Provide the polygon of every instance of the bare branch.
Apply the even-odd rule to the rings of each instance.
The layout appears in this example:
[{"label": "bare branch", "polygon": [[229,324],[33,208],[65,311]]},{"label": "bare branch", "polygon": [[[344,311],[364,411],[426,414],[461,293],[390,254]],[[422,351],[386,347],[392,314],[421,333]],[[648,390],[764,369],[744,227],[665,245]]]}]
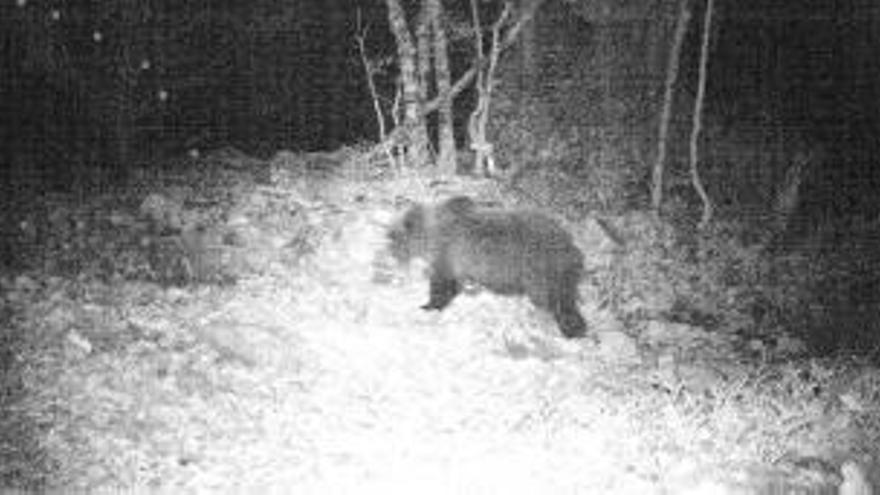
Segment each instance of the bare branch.
[{"label": "bare branch", "polygon": [[703,228],[707,227],[712,218],[713,210],[713,205],[703,185],[699,174],[698,163],[698,145],[702,124],[702,112],[707,81],[708,57],[712,17],[714,0],[707,0],[707,5],[704,17],[702,41],[699,71],[699,83],[693,115],[693,124],[690,142],[690,167],[692,183],[703,204],[703,210],[699,227]]},{"label": "bare branch", "polygon": [[667,69],[665,87],[664,104],[659,128],[658,147],[656,159],[653,167],[652,186],[652,207],[655,213],[659,213],[662,200],[664,185],[664,171],[666,155],[669,124],[671,117],[675,83],[678,75],[680,56],[691,14],[688,8],[688,0],[680,0],[680,11],[676,23],[675,32]]}]

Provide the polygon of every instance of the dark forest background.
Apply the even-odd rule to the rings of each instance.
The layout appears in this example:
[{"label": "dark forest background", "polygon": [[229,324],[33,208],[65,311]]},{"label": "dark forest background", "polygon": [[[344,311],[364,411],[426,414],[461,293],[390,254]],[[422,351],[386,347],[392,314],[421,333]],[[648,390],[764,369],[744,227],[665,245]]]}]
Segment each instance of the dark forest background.
[{"label": "dark forest background", "polygon": [[[394,47],[384,2],[359,0],[276,2],[129,0],[114,2],[81,0],[64,2],[8,2],[0,6],[2,77],[0,81],[0,162],[8,170],[67,183],[67,175],[82,167],[101,166],[122,174],[126,164],[230,145],[256,156],[268,156],[281,149],[326,150],[376,137],[377,129],[355,36],[362,31],[366,36],[368,56],[384,69],[375,75],[381,95],[391,101],[395,87]],[[707,119],[722,131],[759,127],[766,134],[781,130],[785,141],[800,140],[824,155],[823,165],[810,171],[804,207],[824,216],[875,215],[879,207],[875,204],[878,107],[880,8],[868,0],[789,2],[717,2],[708,82]],[[632,105],[625,115],[602,114],[601,120],[641,120],[646,125],[627,129],[633,140],[650,140],[656,128],[666,49],[609,34],[623,30],[651,41],[650,30],[671,30],[677,3],[645,0],[607,9],[603,2],[547,0],[536,19],[538,36],[531,39],[542,55],[539,83],[572,75],[569,67],[600,58],[610,42],[615,66],[614,95],[580,92],[577,104],[600,107],[610,98],[647,101],[647,105]],[[685,48],[678,97],[695,93],[702,2],[696,2]],[[452,45],[453,74],[460,74],[473,60],[469,42]],[[445,4],[450,19],[468,19],[468,2],[458,1]],[[458,124],[464,123],[469,95],[459,99]],[[500,2],[480,2],[488,18],[499,9]],[[635,4],[643,18],[626,17],[626,9]],[[676,111],[686,126],[688,102]],[[519,57],[515,48],[504,57],[509,62]]]}]

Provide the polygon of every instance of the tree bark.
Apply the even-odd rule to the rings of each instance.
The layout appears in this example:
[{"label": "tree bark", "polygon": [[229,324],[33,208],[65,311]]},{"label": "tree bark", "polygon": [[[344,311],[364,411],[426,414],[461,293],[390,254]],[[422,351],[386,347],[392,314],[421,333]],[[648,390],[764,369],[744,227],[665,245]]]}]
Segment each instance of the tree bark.
[{"label": "tree bark", "polygon": [[403,126],[407,131],[408,143],[405,154],[407,163],[412,166],[423,166],[429,163],[428,137],[423,119],[423,112],[421,107],[419,78],[417,72],[417,49],[412,36],[407,26],[405,13],[400,4],[399,0],[385,0],[388,8],[389,23],[396,41],[402,90],[402,98],[404,118]]},{"label": "tree bark", "polygon": [[428,100],[431,93],[433,79],[431,78],[433,49],[431,32],[432,26],[430,0],[421,0],[420,11],[418,16],[416,29],[417,51],[417,62],[419,85],[419,96],[422,103]]},{"label": "tree bark", "polygon": [[[426,0],[426,4],[433,34],[434,73],[436,80],[436,86],[438,93],[445,94],[449,92],[451,87],[451,78],[448,55],[448,40],[446,35],[443,8],[440,0]],[[453,125],[453,99],[445,99],[440,105],[438,116],[438,146],[439,150],[438,163],[441,173],[448,175],[455,175],[457,166],[456,159],[456,150]]]},{"label": "tree bark", "polygon": [[[490,60],[480,59],[453,84],[447,88],[443,85],[437,89],[437,95],[433,99],[420,101],[421,92],[417,58],[418,54],[417,46],[407,26],[406,16],[398,0],[385,0],[388,10],[389,23],[396,40],[400,71],[401,96],[404,121],[389,133],[385,141],[373,149],[367,156],[386,150],[391,145],[405,147],[405,157],[408,163],[415,165],[425,165],[430,161],[428,132],[423,117],[447,105],[451,121],[453,99],[470,84],[480,72],[486,70]],[[517,20],[501,36],[499,31],[497,46],[499,54],[514,43],[524,25],[532,20],[537,10],[545,0],[526,1]],[[452,141],[454,150],[454,135]],[[509,4],[505,11],[509,11]]]}]

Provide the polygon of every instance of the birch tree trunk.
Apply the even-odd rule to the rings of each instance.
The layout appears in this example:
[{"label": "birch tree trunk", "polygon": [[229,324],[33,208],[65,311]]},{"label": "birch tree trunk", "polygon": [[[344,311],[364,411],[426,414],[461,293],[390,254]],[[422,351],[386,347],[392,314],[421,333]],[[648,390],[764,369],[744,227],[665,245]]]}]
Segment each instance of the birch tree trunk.
[{"label": "birch tree trunk", "polygon": [[[434,74],[438,94],[449,94],[451,87],[451,78],[448,54],[448,40],[446,35],[443,8],[440,0],[426,0],[425,6],[433,35]],[[448,175],[456,174],[456,150],[453,125],[453,99],[444,99],[440,106],[438,116],[438,146],[439,150],[438,163],[441,173]]]},{"label": "birch tree trunk", "polygon": [[432,35],[431,30],[432,24],[430,16],[429,0],[421,0],[420,10],[415,31],[417,44],[417,64],[419,88],[419,95],[421,102],[427,101],[430,96],[433,81],[431,77],[433,48],[432,43]]},{"label": "birch tree trunk", "polygon": [[419,78],[417,72],[417,49],[412,35],[407,27],[406,16],[398,0],[385,0],[388,10],[389,23],[396,41],[402,90],[402,100],[404,117],[403,126],[407,131],[409,138],[405,153],[406,162],[411,166],[423,166],[429,163],[428,137],[424,123],[421,105]]}]

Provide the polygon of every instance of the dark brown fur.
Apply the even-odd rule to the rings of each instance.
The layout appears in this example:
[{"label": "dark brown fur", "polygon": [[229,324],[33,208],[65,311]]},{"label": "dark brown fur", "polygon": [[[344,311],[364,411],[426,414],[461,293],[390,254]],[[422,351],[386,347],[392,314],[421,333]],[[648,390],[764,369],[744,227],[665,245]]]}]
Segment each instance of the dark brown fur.
[{"label": "dark brown fur", "polygon": [[498,294],[509,295],[525,294],[538,307],[551,313],[565,336],[571,338],[585,336],[586,324],[577,306],[578,284],[583,274],[583,255],[575,245],[571,236],[559,223],[544,214],[528,211],[510,211],[479,208],[470,198],[458,196],[432,206],[420,205],[412,206],[389,232],[391,254],[403,264],[414,258],[422,257],[430,264],[430,297],[423,309],[442,310],[460,293],[464,282],[474,282]]}]

